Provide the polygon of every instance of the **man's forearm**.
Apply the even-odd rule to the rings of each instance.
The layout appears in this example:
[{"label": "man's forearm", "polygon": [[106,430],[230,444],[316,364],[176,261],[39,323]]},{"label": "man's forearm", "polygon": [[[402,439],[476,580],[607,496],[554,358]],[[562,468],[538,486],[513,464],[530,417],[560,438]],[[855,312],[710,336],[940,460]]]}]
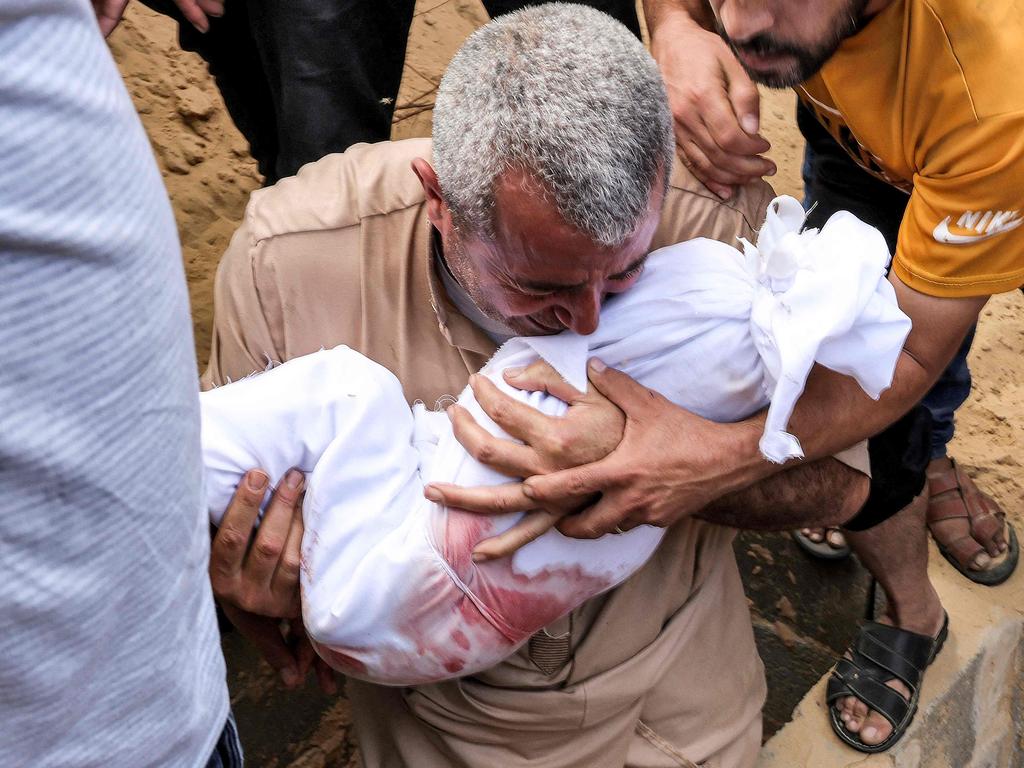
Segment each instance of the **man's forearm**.
[{"label": "man's forearm", "polygon": [[[807,462],[830,456],[876,434],[895,421],[921,400],[942,370],[933,366],[930,370],[905,351],[900,356],[891,387],[876,401],[867,396],[854,379],[818,366],[813,371],[790,419],[789,431],[799,438]],[[771,476],[792,464],[779,466],[766,461],[760,453],[758,442],[763,429],[765,415],[763,413],[740,424],[747,429],[734,429],[737,466],[730,476],[728,490],[738,490]]]},{"label": "man's forearm", "polygon": [[840,525],[855,516],[867,499],[871,482],[866,475],[833,458],[829,458],[796,465],[744,489],[727,494],[703,509],[696,516],[709,522],[742,529],[763,530],[785,530],[804,527],[820,527]]},{"label": "man's forearm", "polygon": [[652,36],[659,25],[666,16],[678,15],[683,16],[707,29],[713,29],[714,21],[710,6],[703,0],[643,0],[643,8],[648,30]]}]

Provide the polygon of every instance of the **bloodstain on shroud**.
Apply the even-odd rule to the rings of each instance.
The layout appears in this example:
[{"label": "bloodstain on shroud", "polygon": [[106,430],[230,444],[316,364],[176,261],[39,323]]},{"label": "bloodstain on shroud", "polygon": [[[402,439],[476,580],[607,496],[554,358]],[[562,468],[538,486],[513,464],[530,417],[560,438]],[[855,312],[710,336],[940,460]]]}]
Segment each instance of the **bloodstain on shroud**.
[{"label": "bloodstain on shroud", "polygon": [[471,551],[480,541],[498,533],[494,519],[451,508],[434,507],[430,516],[435,549],[451,573],[440,563],[419,575],[413,567],[400,604],[406,607],[394,621],[395,642],[344,648],[317,646],[317,651],[332,667],[348,675],[386,685],[424,684],[478,672],[493,666],[516,651],[529,637],[592,597],[615,586],[619,579],[587,572],[576,564],[566,567],[553,566],[527,576],[514,570],[512,558],[474,564]]}]

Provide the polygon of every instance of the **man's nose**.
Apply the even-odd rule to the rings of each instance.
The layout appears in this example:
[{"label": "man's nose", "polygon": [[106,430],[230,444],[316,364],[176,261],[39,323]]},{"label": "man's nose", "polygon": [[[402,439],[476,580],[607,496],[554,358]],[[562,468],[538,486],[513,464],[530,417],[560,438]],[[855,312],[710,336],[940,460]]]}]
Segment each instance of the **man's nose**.
[{"label": "man's nose", "polygon": [[719,8],[718,12],[719,20],[731,40],[741,42],[771,30],[774,23],[774,15],[770,7],[770,3],[765,0],[726,0]]},{"label": "man's nose", "polygon": [[560,322],[573,331],[581,335],[588,335],[594,332],[598,326],[601,303],[601,292],[597,287],[579,292],[571,303],[556,309],[556,314]]}]

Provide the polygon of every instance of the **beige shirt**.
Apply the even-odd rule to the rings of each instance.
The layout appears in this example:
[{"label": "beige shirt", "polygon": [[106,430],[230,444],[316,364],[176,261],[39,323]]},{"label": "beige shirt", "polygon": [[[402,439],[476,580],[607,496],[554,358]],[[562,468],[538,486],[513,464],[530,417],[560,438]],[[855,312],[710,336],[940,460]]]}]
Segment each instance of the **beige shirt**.
[{"label": "beige shirt", "polygon": [[[624,585],[585,604],[505,662],[476,677],[398,692],[349,681],[349,695],[372,709],[374,697],[386,710],[403,703],[403,714],[360,722],[359,707],[353,710],[367,765],[514,765],[519,757],[533,765],[624,765],[654,765],[675,749],[675,766],[712,759],[743,737],[756,751],[756,738],[748,737],[760,714],[766,686],[731,545],[734,531],[690,518],[672,526],[654,557]],[[345,343],[396,373],[409,401],[435,402],[458,393],[495,350],[492,340],[456,311],[446,297],[434,270],[423,190],[409,165],[415,157],[430,158],[429,139],[356,146],[306,166],[295,176],[254,194],[217,272],[212,352],[203,387],[218,385],[291,358]],[[726,204],[711,195],[681,166],[675,168],[652,249],[700,236],[732,243],[740,236],[752,239],[773,194],[766,184],[751,185]],[[424,750],[438,749],[435,762]]]}]

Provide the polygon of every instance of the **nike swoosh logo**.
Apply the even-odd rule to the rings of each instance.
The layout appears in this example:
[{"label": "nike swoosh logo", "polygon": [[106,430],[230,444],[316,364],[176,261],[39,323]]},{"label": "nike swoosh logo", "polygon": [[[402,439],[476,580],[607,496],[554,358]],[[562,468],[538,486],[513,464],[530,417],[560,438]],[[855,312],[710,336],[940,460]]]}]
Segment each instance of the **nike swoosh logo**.
[{"label": "nike swoosh logo", "polygon": [[1012,230],[1024,223],[1024,218],[1019,218],[1002,226],[981,234],[971,235],[956,234],[949,231],[949,227],[952,217],[947,215],[933,230],[933,237],[938,243],[955,244],[967,244],[983,240]]}]

